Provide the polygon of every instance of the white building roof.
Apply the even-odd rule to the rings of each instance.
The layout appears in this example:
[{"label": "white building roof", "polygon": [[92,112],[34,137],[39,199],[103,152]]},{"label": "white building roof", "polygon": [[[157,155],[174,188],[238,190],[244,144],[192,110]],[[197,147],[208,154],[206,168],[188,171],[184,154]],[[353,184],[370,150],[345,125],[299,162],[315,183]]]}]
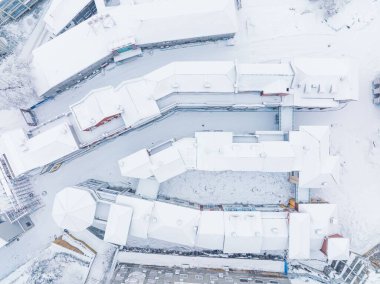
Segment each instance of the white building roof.
[{"label": "white building roof", "polygon": [[303,188],[329,188],[337,186],[339,183],[339,157],[331,156],[329,152],[330,146],[330,130],[328,126],[301,126],[299,131],[291,131],[289,134],[289,142],[294,145],[298,152],[298,166],[302,169],[299,174],[299,186]]},{"label": "white building roof", "polygon": [[123,107],[120,102],[115,102],[113,92],[113,86],[108,86],[103,88],[102,88],[91,91],[90,93],[78,102],[70,106],[71,111],[73,114],[78,125],[81,130],[86,130],[100,123],[103,119],[118,115],[123,112]]},{"label": "white building roof", "polygon": [[0,152],[5,154],[15,176],[18,176],[31,170],[37,168],[47,165],[65,156],[74,152],[79,149],[76,140],[70,127],[67,123],[62,123],[30,138],[29,138],[22,129],[17,129],[3,133],[0,138]]},{"label": "white building roof", "polygon": [[[118,195],[115,202],[115,208],[111,210],[108,217],[107,230],[105,240],[121,245],[125,245],[128,235],[144,239],[154,239],[184,246],[215,250],[221,250],[225,253],[261,253],[265,251],[274,251],[289,250],[289,259],[309,259],[311,252],[319,251],[325,238],[338,233],[336,205],[332,204],[299,204],[299,212],[273,211],[244,211],[239,206],[225,211],[200,210],[196,208],[185,207],[181,204],[176,204],[159,201],[146,200],[135,196]],[[327,247],[331,250],[330,254],[336,258],[345,256],[345,249],[349,250],[349,243],[337,243],[335,248]]]},{"label": "white building roof", "polygon": [[349,259],[350,249],[350,240],[347,238],[335,237],[331,237],[327,239],[327,256],[328,260],[347,260]]},{"label": "white building roof", "polygon": [[197,170],[220,171],[225,170],[229,165],[225,158],[223,160],[223,146],[231,146],[233,139],[233,132],[196,132],[195,136],[197,143]]},{"label": "white building roof", "polygon": [[295,151],[294,145],[287,141],[269,141],[250,143],[233,143],[233,133],[229,132],[195,132],[195,138],[184,138],[175,142],[169,147],[154,154],[149,157],[147,150],[143,149],[120,160],[119,163],[122,175],[130,177],[146,178],[152,175],[156,178],[158,182],[162,182],[181,174],[188,170],[221,171],[252,171],[275,172],[290,172],[298,169],[297,157],[296,154],[300,151]]},{"label": "white building roof", "polygon": [[217,250],[223,250],[224,244],[224,211],[201,211],[201,213],[197,235],[196,246],[204,249]]},{"label": "white building roof", "polygon": [[142,178],[140,179],[149,178],[153,173],[151,167],[150,158],[147,149],[143,149],[136,152],[118,161],[120,170],[122,175],[135,178]]},{"label": "white building roof", "polygon": [[121,103],[122,109],[123,107],[122,117],[126,127],[130,127],[137,123],[161,114],[156,101],[152,97],[152,93],[146,81],[138,79],[130,81],[121,83],[115,90],[116,97],[117,95]]},{"label": "white building roof", "polygon": [[125,205],[133,209],[133,214],[131,222],[129,231],[130,235],[136,237],[146,239],[147,237],[150,220],[154,204],[154,202],[149,200],[123,195],[118,195],[116,199],[117,204]]},{"label": "white building roof", "polygon": [[279,172],[288,172],[294,169],[295,152],[289,142],[285,141],[268,141],[257,143],[233,143],[233,134],[229,132],[203,132],[195,134],[197,145],[197,169],[201,170],[218,171],[228,170],[237,171],[256,171]]},{"label": "white building roof", "polygon": [[150,156],[150,158],[152,165],[152,171],[158,182],[163,182],[183,173],[187,170],[184,162],[178,150],[174,147],[169,147],[161,151]]},{"label": "white building roof", "polygon": [[46,24],[47,29],[51,32],[56,35],[60,33],[64,28],[92,1],[90,0],[55,0],[51,2],[51,4],[44,17],[44,20]]},{"label": "white building roof", "polygon": [[134,80],[132,81],[124,82],[114,89],[114,88],[110,86],[97,89],[92,91],[80,101],[73,104],[70,108],[78,125],[81,130],[87,130],[97,125],[102,121],[107,118],[118,115],[121,115],[126,127],[132,126],[136,123],[155,116],[160,115],[160,111],[156,102],[151,97],[151,93],[144,80]]},{"label": "white building roof", "polygon": [[218,93],[222,92],[234,92],[235,77],[235,64],[231,61],[213,61],[209,62],[201,61],[189,61],[187,62],[174,62],[160,68],[144,76],[144,78],[154,86],[154,99],[159,99],[175,92],[192,92],[196,93],[201,92],[205,93],[214,92]]},{"label": "white building roof", "polygon": [[200,215],[200,211],[196,209],[185,207],[158,201],[155,201],[148,233],[148,237],[151,238],[165,241],[192,247],[195,245],[196,236]]},{"label": "white building roof", "polygon": [[241,92],[256,90],[257,91],[262,91],[267,94],[274,93],[289,93],[289,89],[291,86],[294,75],[294,73],[291,67],[287,62],[282,64],[239,64],[237,68],[238,78],[238,90]]},{"label": "white building roof", "polygon": [[257,211],[251,211],[253,212],[245,211],[224,211],[224,217],[225,235],[223,253],[260,253],[262,245],[262,241],[263,229],[262,223],[261,212]]},{"label": "white building roof", "polygon": [[321,249],[323,242],[324,238],[330,235],[334,234],[339,233],[339,228],[337,224],[338,220],[337,213],[337,205],[328,203],[310,203],[306,204],[298,204],[298,211],[301,213],[305,213],[309,214],[310,218],[310,231],[311,245],[311,249],[316,251]]},{"label": "white building roof", "polygon": [[263,170],[261,171],[268,172],[289,172],[295,169],[295,158],[296,160],[295,152],[291,144],[287,141],[264,141],[260,143],[261,147],[261,151],[260,155],[263,156]]},{"label": "white building roof", "polygon": [[134,39],[137,45],[141,46],[181,40],[221,35],[233,34],[237,31],[236,8],[233,0],[170,0],[166,1],[155,1],[138,5],[121,5],[114,9],[107,9],[107,15],[95,15],[34,50],[32,64],[35,89],[40,97],[51,89],[111,54],[112,43],[128,38]]},{"label": "white building roof", "polygon": [[309,214],[305,213],[289,213],[289,249],[288,254],[290,259],[310,259],[310,218]]},{"label": "white building roof", "polygon": [[[141,77],[122,82],[117,88],[108,87],[97,89],[91,92],[84,98],[70,107],[81,130],[87,129],[94,126],[100,121],[113,115],[121,114],[126,127],[131,127],[148,119],[162,115],[157,101],[174,93],[224,93],[245,92],[286,93],[290,95],[280,98],[277,104],[287,106],[294,106],[301,95],[291,88],[292,83],[295,75],[289,63],[279,64],[240,64],[230,61],[181,61],[171,63]],[[304,102],[305,106],[322,107],[327,103],[331,103],[330,107],[339,105],[339,98],[333,97],[315,99],[307,97]]]},{"label": "white building roof", "polygon": [[112,204],[111,203],[104,236],[104,241],[105,241],[119,245],[126,245],[128,239],[129,231],[133,213],[133,209],[131,207],[117,204]]},{"label": "white building roof", "polygon": [[150,156],[147,150],[145,149],[139,151],[120,160],[119,159],[119,164],[122,175],[125,176],[137,178],[148,178],[153,174],[159,183],[163,182],[169,179],[185,172],[186,170],[186,166],[180,154],[176,148],[171,146],[161,151]]},{"label": "white building roof", "polygon": [[[237,23],[235,3],[229,0],[209,0],[205,1],[164,1],[167,3],[158,3],[140,4],[138,8],[134,11],[134,17],[138,19],[142,22],[138,27],[136,33],[136,39],[139,44],[143,44],[157,43],[182,39],[190,39],[200,37],[231,34],[237,31]],[[169,26],[174,24],[175,27]]]},{"label": "white building roof", "polygon": [[136,195],[137,195],[154,200],[157,199],[159,188],[160,185],[156,179],[152,178],[147,178],[149,179],[140,179],[137,186],[136,191]]},{"label": "white building roof", "polygon": [[358,100],[358,76],[356,68],[351,60],[344,58],[298,58],[290,61],[295,74],[292,86],[292,90],[294,93],[294,106],[322,106],[323,104],[327,107],[335,107],[339,105],[338,101]]},{"label": "white building roof", "polygon": [[184,138],[177,141],[173,142],[173,146],[177,149],[187,169],[196,169],[197,165],[196,152],[197,151],[196,140],[195,138],[190,137],[188,138]]},{"label": "white building roof", "polygon": [[92,224],[94,219],[96,207],[96,202],[90,192],[77,188],[67,187],[56,194],[54,201],[52,212],[52,216],[57,225],[61,228],[70,230],[75,232],[84,230]]},{"label": "white building roof", "polygon": [[289,234],[288,229],[288,220],[285,216],[281,218],[280,216],[275,216],[280,214],[275,214],[271,217],[265,217],[265,213],[263,211],[262,216],[263,234],[262,245],[261,250],[284,250],[288,249],[288,244],[289,240],[288,238]]}]

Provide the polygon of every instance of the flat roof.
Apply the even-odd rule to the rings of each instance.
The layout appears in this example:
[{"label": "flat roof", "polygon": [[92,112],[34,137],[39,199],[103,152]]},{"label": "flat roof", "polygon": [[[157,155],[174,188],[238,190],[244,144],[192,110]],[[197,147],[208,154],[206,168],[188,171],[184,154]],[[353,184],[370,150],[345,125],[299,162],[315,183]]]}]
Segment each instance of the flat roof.
[{"label": "flat roof", "polygon": [[121,5],[112,9],[107,9],[105,14],[97,14],[37,48],[33,51],[32,68],[33,81],[37,93],[40,97],[54,87],[110,55],[115,42],[134,42],[140,46],[158,43],[220,35],[234,34],[237,30],[236,8],[233,0],[168,0],[166,1],[154,1],[137,5]]},{"label": "flat roof", "polygon": [[44,20],[49,31],[56,35],[60,33],[84,8],[94,0],[55,0],[51,2],[50,6],[45,15],[43,19]]}]

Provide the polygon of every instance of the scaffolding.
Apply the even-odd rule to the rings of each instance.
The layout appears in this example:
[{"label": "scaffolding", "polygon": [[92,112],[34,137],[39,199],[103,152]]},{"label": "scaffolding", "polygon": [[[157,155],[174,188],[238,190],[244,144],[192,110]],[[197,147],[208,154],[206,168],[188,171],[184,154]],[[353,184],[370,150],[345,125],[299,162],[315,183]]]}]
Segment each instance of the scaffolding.
[{"label": "scaffolding", "polygon": [[29,177],[25,176],[16,179],[12,179],[12,177],[5,161],[2,156],[0,159],[0,189],[3,189],[8,199],[9,206],[7,206],[3,212],[6,216],[9,222],[13,223],[26,216],[30,214],[39,208],[42,207],[42,203],[40,197],[36,195],[32,187]]},{"label": "scaffolding", "polygon": [[35,4],[41,0],[0,0],[0,26],[6,23],[11,20],[16,20],[26,12],[31,10],[31,7]]}]

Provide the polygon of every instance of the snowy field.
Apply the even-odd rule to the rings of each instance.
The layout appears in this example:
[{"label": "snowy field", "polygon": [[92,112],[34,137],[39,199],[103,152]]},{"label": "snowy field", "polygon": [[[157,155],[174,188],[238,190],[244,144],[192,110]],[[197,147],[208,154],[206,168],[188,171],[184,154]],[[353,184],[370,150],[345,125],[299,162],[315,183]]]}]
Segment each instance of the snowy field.
[{"label": "snowy field", "polygon": [[[361,254],[380,241],[380,215],[377,208],[380,197],[380,108],[371,104],[371,81],[380,70],[380,53],[378,49],[380,29],[380,1],[366,0],[352,0],[339,10],[337,14],[325,21],[325,10],[319,8],[319,1],[297,0],[245,0],[240,14],[241,30],[237,36],[235,46],[228,46],[222,42],[163,51],[159,50],[100,75],[63,94],[55,99],[54,108],[44,108],[38,113],[42,121],[66,110],[71,101],[77,101],[91,89],[107,85],[116,85],[122,81],[145,73],[174,60],[227,60],[236,59],[240,62],[269,62],[301,56],[321,57],[326,56],[348,56],[356,60],[360,74],[360,101],[349,105],[340,111],[318,112],[298,112],[295,116],[296,128],[300,125],[328,124],[332,126],[332,153],[341,156],[341,186],[336,189],[316,191],[312,193],[338,205],[340,220],[344,234],[351,238],[352,249]],[[43,200],[46,206],[31,216],[36,226],[16,242],[0,252],[0,279],[29,260],[35,258],[61,231],[55,224],[50,215],[54,194],[64,187],[92,178],[134,186],[136,180],[121,178],[117,164],[117,160],[143,147],[148,147],[171,138],[189,136],[200,130],[229,130],[238,133],[276,129],[275,114],[270,112],[254,113],[196,113],[187,112],[176,114],[147,128],[122,136],[92,152],[65,165],[56,173],[35,177],[33,181],[37,192],[48,191]],[[231,203],[246,200],[250,202],[277,203],[284,202],[292,193],[285,176],[255,173],[242,175],[229,173],[208,174],[189,172],[162,185],[161,193],[180,198],[206,203],[210,201]],[[0,109],[34,103],[35,99],[29,87],[26,66],[17,64],[16,55],[12,55],[0,65],[0,81],[12,82],[14,76],[23,81],[24,89],[16,91],[0,87]],[[96,261],[100,271],[106,271],[109,258],[114,247],[92,238],[91,234],[84,232],[79,236],[87,241],[92,239],[94,248],[103,252]],[[18,26],[12,24],[11,29],[29,31],[23,22]],[[95,284],[101,277],[98,271],[93,277]],[[231,184],[225,182],[226,177]]]},{"label": "snowy field", "polygon": [[3,280],[4,283],[16,284],[21,283],[27,284],[44,283],[55,283],[59,284],[74,283],[85,283],[89,270],[90,263],[88,259],[76,253],[55,244],[53,244],[41,252],[36,258],[32,259],[18,269],[8,277]]},{"label": "snowy field", "polygon": [[292,186],[288,181],[288,174],[261,173],[257,172],[217,172],[189,171],[181,175],[165,182],[160,185],[160,194],[198,203],[207,204],[245,203],[254,204],[287,204],[288,200],[294,196],[294,190]]}]

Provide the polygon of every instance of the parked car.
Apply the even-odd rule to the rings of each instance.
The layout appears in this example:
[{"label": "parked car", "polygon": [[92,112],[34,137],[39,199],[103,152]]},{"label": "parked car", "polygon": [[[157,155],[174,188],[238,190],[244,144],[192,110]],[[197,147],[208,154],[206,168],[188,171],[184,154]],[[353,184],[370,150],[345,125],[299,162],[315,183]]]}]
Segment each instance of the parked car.
[{"label": "parked car", "polygon": [[380,76],[376,78],[375,78],[372,83],[373,99],[373,103],[376,104],[380,104]]}]

